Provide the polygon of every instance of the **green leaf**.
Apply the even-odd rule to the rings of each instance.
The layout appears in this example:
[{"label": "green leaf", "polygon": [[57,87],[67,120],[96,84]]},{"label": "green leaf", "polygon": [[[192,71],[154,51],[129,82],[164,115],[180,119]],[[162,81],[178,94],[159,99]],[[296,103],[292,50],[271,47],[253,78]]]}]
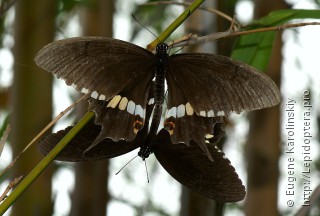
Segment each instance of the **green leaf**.
[{"label": "green leaf", "polygon": [[[240,36],[236,42],[231,56],[233,58],[251,65],[259,70],[263,71],[267,68],[272,50],[273,42],[277,31],[269,31],[267,32],[263,32]],[[320,19],[320,10],[281,10],[272,12],[266,16],[254,21],[243,30],[248,30],[274,26],[281,25],[291,20],[296,19],[303,19],[307,18]]]},{"label": "green leaf", "polygon": [[286,10],[282,10],[274,11],[270,13],[266,16],[258,20],[254,21],[253,21],[252,25],[256,25],[261,27],[281,25],[291,20],[296,19],[304,19],[309,18],[316,19],[320,19],[320,10],[309,10],[297,9],[299,10],[293,9],[288,9]]},{"label": "green leaf", "polygon": [[254,67],[261,71],[265,70],[268,64],[272,49],[273,41],[275,36],[275,32],[263,32],[241,36],[236,42],[236,46],[233,51],[231,57],[245,63],[249,64]]}]

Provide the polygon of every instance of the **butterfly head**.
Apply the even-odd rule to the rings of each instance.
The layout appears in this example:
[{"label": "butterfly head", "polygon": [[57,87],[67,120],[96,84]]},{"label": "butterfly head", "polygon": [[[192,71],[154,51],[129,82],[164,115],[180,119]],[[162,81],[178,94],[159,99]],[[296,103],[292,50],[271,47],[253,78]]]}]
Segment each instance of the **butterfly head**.
[{"label": "butterfly head", "polygon": [[142,146],[139,151],[138,154],[138,156],[142,158],[144,160],[149,157],[149,155],[153,153],[152,148],[151,150],[151,146]]},{"label": "butterfly head", "polygon": [[154,136],[149,134],[146,139],[142,144],[140,149],[138,153],[138,157],[139,156],[144,160],[149,157],[149,155],[153,153],[154,144],[155,140],[155,137]]},{"label": "butterfly head", "polygon": [[156,47],[156,52],[160,54],[166,54],[168,49],[168,45],[165,43],[159,43]]}]

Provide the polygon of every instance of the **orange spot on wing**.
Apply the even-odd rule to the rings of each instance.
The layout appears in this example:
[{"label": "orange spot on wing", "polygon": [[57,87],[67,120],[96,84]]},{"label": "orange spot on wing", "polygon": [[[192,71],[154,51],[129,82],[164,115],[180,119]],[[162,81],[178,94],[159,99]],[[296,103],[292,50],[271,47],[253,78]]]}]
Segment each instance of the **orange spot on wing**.
[{"label": "orange spot on wing", "polygon": [[171,121],[168,121],[164,123],[164,127],[170,134],[171,136],[173,134],[175,126],[175,123]]},{"label": "orange spot on wing", "polygon": [[143,127],[143,122],[142,122],[138,120],[136,120],[133,125],[134,129],[134,133],[137,134],[139,130],[141,130]]}]

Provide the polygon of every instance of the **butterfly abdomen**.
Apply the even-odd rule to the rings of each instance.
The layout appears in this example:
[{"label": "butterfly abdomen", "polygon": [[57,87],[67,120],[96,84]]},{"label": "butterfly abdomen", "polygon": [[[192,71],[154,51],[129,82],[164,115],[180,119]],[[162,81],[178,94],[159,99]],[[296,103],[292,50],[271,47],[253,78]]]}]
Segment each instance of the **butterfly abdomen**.
[{"label": "butterfly abdomen", "polygon": [[168,60],[168,56],[167,51],[168,49],[168,45],[164,43],[160,43],[157,47],[156,50],[157,52],[155,56],[155,62],[156,60],[155,69],[155,75],[154,96],[154,101],[155,105],[153,115],[152,122],[150,130],[150,134],[152,134],[156,135],[160,122],[162,111],[162,105],[164,101],[165,85],[165,76],[167,68]]}]

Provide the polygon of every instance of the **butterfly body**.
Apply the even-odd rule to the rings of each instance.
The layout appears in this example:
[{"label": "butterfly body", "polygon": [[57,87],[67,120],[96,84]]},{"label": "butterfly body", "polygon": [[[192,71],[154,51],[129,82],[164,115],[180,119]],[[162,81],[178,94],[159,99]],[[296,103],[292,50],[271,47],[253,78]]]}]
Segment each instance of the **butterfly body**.
[{"label": "butterfly body", "polygon": [[154,104],[154,108],[152,120],[150,129],[149,133],[151,136],[155,136],[158,130],[159,125],[160,123],[162,112],[162,107],[164,102],[165,92],[165,79],[168,63],[168,55],[167,53],[168,45],[164,43],[159,43],[161,44],[157,45],[155,57],[155,81],[153,86]]}]

